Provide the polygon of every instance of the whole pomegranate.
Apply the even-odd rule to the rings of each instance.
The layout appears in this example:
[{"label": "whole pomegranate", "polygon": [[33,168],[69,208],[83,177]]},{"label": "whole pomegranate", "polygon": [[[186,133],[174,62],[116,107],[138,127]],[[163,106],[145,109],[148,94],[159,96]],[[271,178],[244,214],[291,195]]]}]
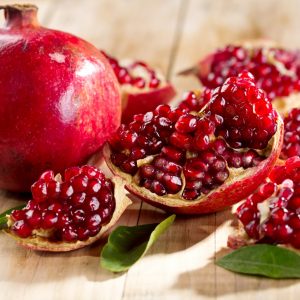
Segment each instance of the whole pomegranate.
[{"label": "whole pomegranate", "polygon": [[252,194],[238,207],[236,212],[239,222],[239,226],[234,234],[230,235],[228,239],[228,245],[232,248],[237,248],[249,244],[260,242],[266,243],[290,245],[295,248],[300,249],[300,178],[299,174],[300,166],[300,157],[293,157],[286,160],[283,165],[276,166],[272,171],[269,176],[259,187],[256,191]]},{"label": "whole pomegranate", "polygon": [[154,111],[134,116],[133,121],[127,125],[122,124],[116,133],[104,148],[105,158],[112,171],[125,179],[128,190],[151,204],[169,211],[185,214],[197,214],[213,212],[229,206],[241,200],[251,193],[268,175],[275,163],[280,153],[283,135],[283,123],[281,118],[273,108],[265,93],[255,86],[254,79],[250,73],[243,72],[236,77],[230,77],[219,87],[212,91],[207,90],[203,94],[192,92],[186,94],[184,103],[178,108],[173,109],[167,105],[160,105]]},{"label": "whole pomegranate", "polygon": [[196,66],[180,73],[185,74],[195,74],[204,86],[212,89],[217,87],[225,81],[228,77],[235,76],[245,70],[251,72],[255,78],[257,86],[265,91],[276,109],[282,113],[288,112],[291,108],[299,106],[300,96],[299,98],[300,86],[300,50],[290,50],[278,47],[272,43],[262,40],[254,41],[237,44],[231,44],[217,50],[209,54],[198,62]]},{"label": "whole pomegranate", "polygon": [[39,25],[36,17],[37,13],[37,7],[30,5],[9,5],[0,7],[5,11],[6,24],[0,31],[0,62],[1,66],[0,85],[0,188],[16,191],[28,191],[31,185],[45,169],[51,169],[55,172],[59,172],[70,166],[84,163],[92,154],[100,148],[105,141],[119,126],[121,114],[121,103],[118,82],[108,61],[94,46],[75,36],[59,31],[47,29]]}]

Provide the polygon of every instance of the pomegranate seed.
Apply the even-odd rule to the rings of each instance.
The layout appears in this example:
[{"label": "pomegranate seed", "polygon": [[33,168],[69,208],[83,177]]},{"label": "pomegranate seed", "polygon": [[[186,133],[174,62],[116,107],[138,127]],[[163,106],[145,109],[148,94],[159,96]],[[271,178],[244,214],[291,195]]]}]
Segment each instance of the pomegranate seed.
[{"label": "pomegranate seed", "polygon": [[44,229],[49,229],[53,227],[57,223],[58,219],[57,214],[52,212],[45,212],[42,216],[42,223],[41,227]]},{"label": "pomegranate seed", "polygon": [[90,232],[89,230],[85,228],[79,227],[78,229],[77,227],[77,232],[78,240],[83,241],[87,240],[91,235],[90,236]]},{"label": "pomegranate seed", "polygon": [[189,114],[185,114],[187,115],[180,116],[175,125],[176,130],[181,133],[187,133],[195,131],[197,126],[197,118]]},{"label": "pomegranate seed", "polygon": [[17,220],[13,225],[11,229],[15,234],[22,238],[26,238],[30,236],[32,234],[32,230],[30,226],[23,220]]},{"label": "pomegranate seed", "polygon": [[101,181],[98,179],[91,179],[88,183],[86,190],[86,192],[88,195],[92,195],[98,193],[100,191],[101,187]]},{"label": "pomegranate seed", "polygon": [[151,191],[161,196],[166,194],[167,193],[165,187],[158,181],[154,180],[151,185]]},{"label": "pomegranate seed", "polygon": [[182,181],[180,177],[172,175],[166,174],[165,174],[163,178],[164,185],[166,188],[168,192],[168,193],[173,194],[178,193],[181,189],[182,185]]},{"label": "pomegranate seed", "polygon": [[71,168],[66,169],[64,175],[64,179],[65,181],[69,181],[74,177],[80,174],[81,173],[81,169],[78,167],[69,167]]},{"label": "pomegranate seed", "polygon": [[71,242],[75,240],[77,240],[78,237],[76,228],[74,226],[70,225],[63,228],[62,233],[62,239],[67,242]]},{"label": "pomegranate seed", "polygon": [[40,212],[36,210],[28,210],[26,213],[26,215],[27,221],[30,227],[36,229],[34,228],[38,228],[41,225],[42,217]]},{"label": "pomegranate seed", "polygon": [[39,180],[32,185],[31,190],[33,198],[36,202],[41,202],[45,200],[47,196],[47,183],[43,180]]},{"label": "pomegranate seed", "polygon": [[100,231],[101,227],[100,225],[101,223],[101,218],[99,214],[95,214],[90,216],[86,219],[86,223],[87,229],[89,229],[91,231],[95,230]]},{"label": "pomegranate seed", "polygon": [[160,84],[160,80],[156,78],[153,78],[150,80],[149,87],[154,89],[158,87]]}]

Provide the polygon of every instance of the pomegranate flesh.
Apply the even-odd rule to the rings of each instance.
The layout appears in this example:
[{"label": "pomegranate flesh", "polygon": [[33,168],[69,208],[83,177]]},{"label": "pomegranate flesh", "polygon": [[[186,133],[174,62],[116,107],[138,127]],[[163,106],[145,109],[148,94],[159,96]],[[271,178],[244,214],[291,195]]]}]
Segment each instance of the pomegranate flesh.
[{"label": "pomegranate flesh", "polygon": [[101,52],[109,61],[113,69],[121,87],[122,97],[122,123],[129,123],[135,114],[145,113],[148,111],[153,110],[160,104],[168,103],[176,94],[174,87],[157,71],[156,71],[144,62],[140,61],[125,60],[120,62],[115,58],[102,51]]},{"label": "pomegranate flesh", "polygon": [[260,185],[258,189],[245,200],[237,209],[236,214],[239,221],[239,227],[235,233],[228,238],[228,245],[232,248],[237,248],[248,244],[259,243],[281,244],[291,246],[300,250],[300,170],[300,157],[293,157],[286,160],[284,165],[276,166],[272,171],[267,179]]},{"label": "pomegranate flesh", "polygon": [[105,177],[101,171],[91,166],[84,166],[82,167],[73,167],[66,169],[63,178],[59,175],[54,177],[53,171],[46,171],[41,176],[31,187],[32,194],[32,198],[24,209],[20,210],[14,210],[8,217],[8,226],[7,233],[16,239],[20,245],[36,250],[57,252],[74,250],[90,244],[95,241],[117,221],[124,210],[130,203],[129,199],[125,196],[121,178],[116,177],[113,182]]},{"label": "pomegranate flesh", "polygon": [[273,105],[280,113],[285,113],[294,107],[298,107],[300,102],[299,96],[300,86],[300,52],[277,47],[261,41],[257,42],[254,41],[235,45],[228,45],[209,54],[194,67],[188,70],[181,72],[181,74],[188,74],[192,73],[196,75],[204,86],[211,89],[217,87],[223,83],[228,77],[235,76],[239,73],[245,70],[249,71],[254,75],[257,86],[265,91],[270,100],[273,101]]},{"label": "pomegranate flesh", "polygon": [[105,57],[91,44],[75,36],[59,31],[48,29],[39,25],[36,17],[37,13],[37,7],[30,5],[7,5],[1,7],[5,12],[6,24],[0,31],[0,63],[2,67],[0,75],[0,178],[0,188],[16,191],[29,191],[31,185],[38,176],[47,169],[51,169],[55,172],[61,172],[68,167],[85,163],[91,155],[99,149],[107,139],[120,126],[121,112],[121,100],[118,82],[110,65]]},{"label": "pomegranate flesh", "polygon": [[[210,93],[202,95],[196,92],[191,92],[186,95],[184,107],[172,109],[167,105],[160,105],[154,111],[134,116],[133,121],[127,125],[122,125],[104,148],[104,155],[109,166],[114,174],[118,174],[126,180],[126,186],[129,191],[153,205],[175,213],[190,214],[208,213],[223,209],[241,200],[251,193],[266,178],[278,157],[281,149],[283,130],[283,123],[262,90],[256,88],[253,77],[250,73],[244,72],[238,76],[227,79],[223,85],[211,92],[211,97],[208,103],[205,99]],[[206,103],[200,111],[193,111],[190,99],[201,99]]]}]

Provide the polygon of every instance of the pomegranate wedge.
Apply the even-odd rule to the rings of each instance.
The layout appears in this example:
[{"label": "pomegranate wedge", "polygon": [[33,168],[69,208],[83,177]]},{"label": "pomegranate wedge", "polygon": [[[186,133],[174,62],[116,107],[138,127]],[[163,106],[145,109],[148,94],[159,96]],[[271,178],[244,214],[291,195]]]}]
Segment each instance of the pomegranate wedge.
[{"label": "pomegranate wedge", "polygon": [[273,101],[273,105],[280,113],[284,114],[294,107],[298,107],[300,102],[300,51],[290,50],[278,47],[273,43],[268,42],[264,40],[255,40],[237,44],[228,45],[209,54],[205,57],[194,67],[180,73],[184,75],[193,74],[197,76],[202,84],[210,89],[218,87],[221,84],[230,76],[237,76],[237,74],[245,70],[251,72],[254,76],[258,87],[264,90],[271,101]]},{"label": "pomegranate wedge", "polygon": [[283,165],[274,168],[267,179],[259,187],[256,191],[247,198],[243,204],[238,207],[236,212],[239,222],[238,228],[235,233],[228,238],[228,245],[232,248],[237,248],[248,244],[259,243],[281,244],[291,246],[300,250],[300,170],[300,157],[292,157],[285,161]]},{"label": "pomegranate wedge", "polygon": [[61,175],[54,176],[53,171],[48,171],[42,174],[38,181],[32,185],[32,198],[22,210],[15,210],[8,216],[8,229],[5,231],[21,245],[34,250],[59,252],[64,251],[71,251],[88,245],[94,242],[100,238],[104,232],[114,225],[128,205],[130,204],[130,200],[125,196],[124,181],[120,178],[116,177],[112,180],[106,179],[104,174],[99,170],[90,166],[67,168],[62,179]]},{"label": "pomegranate wedge", "polygon": [[109,61],[121,86],[122,98],[122,123],[129,123],[134,115],[141,113],[145,113],[156,108],[160,104],[166,104],[174,97],[176,93],[174,88],[159,72],[154,70],[144,62],[140,61],[126,60],[120,62],[103,51],[102,54],[104,54]]},{"label": "pomegranate wedge", "polygon": [[[256,87],[251,73],[243,72],[239,76],[227,79],[223,85],[211,92],[210,100],[204,105],[200,111],[184,108],[171,109],[168,105],[160,105],[152,112],[134,116],[134,120],[129,125],[122,125],[104,148],[104,156],[113,173],[125,178],[127,189],[147,202],[171,212],[186,214],[197,214],[208,213],[223,209],[241,200],[255,190],[264,179],[268,176],[280,153],[283,136],[283,120],[272,107],[264,92]],[[186,94],[186,101],[190,98],[202,97],[198,92]]]}]

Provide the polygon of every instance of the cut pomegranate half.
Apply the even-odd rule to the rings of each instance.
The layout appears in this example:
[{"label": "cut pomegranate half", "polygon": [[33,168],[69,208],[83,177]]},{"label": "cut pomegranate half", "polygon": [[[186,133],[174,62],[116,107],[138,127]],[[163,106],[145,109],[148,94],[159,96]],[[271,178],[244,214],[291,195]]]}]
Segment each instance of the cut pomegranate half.
[{"label": "cut pomegranate half", "polygon": [[[104,156],[112,172],[126,179],[126,189],[153,205],[175,213],[190,214],[208,213],[223,209],[241,200],[251,193],[267,176],[276,162],[282,146],[283,126],[282,120],[266,97],[263,91],[255,87],[253,76],[245,71],[236,77],[231,77],[220,87],[214,90],[208,103],[199,111],[190,111],[178,108],[172,109],[167,105],[160,105],[152,112],[136,115],[130,124],[121,126],[104,149]],[[193,93],[199,98],[199,93]]]},{"label": "cut pomegranate half", "polygon": [[148,111],[153,110],[160,104],[167,104],[176,94],[174,87],[157,71],[156,71],[142,61],[125,60],[120,62],[103,51],[101,51],[109,61],[121,86],[122,98],[122,123],[129,123],[134,115],[147,112]]},{"label": "cut pomegranate half", "polygon": [[235,76],[245,70],[251,72],[255,78],[257,86],[265,91],[276,109],[283,114],[287,112],[291,109],[299,106],[300,100],[299,92],[300,90],[300,51],[294,51],[276,47],[272,43],[267,43],[263,40],[254,40],[238,44],[228,45],[209,54],[194,67],[179,73],[183,75],[195,74],[203,85],[211,89],[221,85],[228,77]]},{"label": "cut pomegranate half", "polygon": [[15,238],[19,244],[26,247],[34,250],[60,252],[74,250],[88,245],[94,242],[100,238],[104,232],[114,225],[128,205],[132,202],[125,196],[124,181],[120,178],[114,177],[113,181],[107,179],[101,171],[91,166],[66,168],[63,178],[59,175],[54,176],[53,171],[48,171],[42,174],[38,181],[32,185],[32,198],[22,210],[14,210],[8,217],[8,229],[5,230],[9,235]]},{"label": "cut pomegranate half", "polygon": [[260,185],[258,189],[246,199],[244,203],[238,207],[236,212],[239,222],[238,228],[234,234],[229,236],[228,241],[228,245],[232,248],[237,248],[246,245],[256,243],[264,243],[289,245],[300,250],[300,157],[292,157],[285,161],[284,165],[276,166],[272,171],[264,183]]}]

